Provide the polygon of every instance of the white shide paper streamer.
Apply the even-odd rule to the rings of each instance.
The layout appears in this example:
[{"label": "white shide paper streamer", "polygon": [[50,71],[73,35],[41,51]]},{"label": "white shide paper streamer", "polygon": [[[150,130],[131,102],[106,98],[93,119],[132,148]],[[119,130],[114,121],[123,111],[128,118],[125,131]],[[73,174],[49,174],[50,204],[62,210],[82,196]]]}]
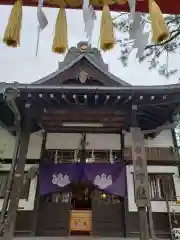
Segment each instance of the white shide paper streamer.
[{"label": "white shide paper streamer", "polygon": [[135,12],[134,15],[133,23],[130,31],[129,34],[130,39],[134,39],[135,40],[133,46],[133,48],[137,48],[137,52],[136,57],[138,58],[142,57],[143,54],[146,46],[148,43],[149,36],[149,32],[144,32],[144,25],[145,24],[141,23],[141,13],[137,12]]},{"label": "white shide paper streamer", "polygon": [[86,37],[88,38],[88,42],[89,46],[91,44],[92,34],[94,26],[94,22],[96,19],[96,15],[94,10],[92,6],[93,5],[89,5],[89,0],[83,0],[83,16],[85,27],[84,32],[85,30]]},{"label": "white shide paper streamer", "polygon": [[40,32],[45,29],[48,24],[48,22],[47,18],[44,13],[42,8],[43,6],[43,4],[44,0],[39,0],[37,12],[38,26],[37,38],[36,53],[36,57],[38,53],[39,44]]}]

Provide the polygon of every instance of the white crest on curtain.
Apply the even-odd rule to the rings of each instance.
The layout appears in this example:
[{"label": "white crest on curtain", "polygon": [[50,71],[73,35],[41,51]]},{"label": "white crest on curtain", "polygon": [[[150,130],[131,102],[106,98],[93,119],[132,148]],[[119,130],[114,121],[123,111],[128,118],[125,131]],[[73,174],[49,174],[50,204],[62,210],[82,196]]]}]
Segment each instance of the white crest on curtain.
[{"label": "white crest on curtain", "polygon": [[87,38],[88,38],[88,42],[89,46],[91,44],[92,34],[94,26],[94,22],[96,19],[96,14],[93,7],[89,4],[89,0],[83,0],[83,17],[85,26],[84,30]]},{"label": "white crest on curtain", "polygon": [[59,187],[63,187],[69,184],[70,184],[70,180],[69,176],[65,174],[66,175],[64,175],[60,173],[58,174],[53,174],[52,177],[52,182],[53,184],[58,186]]},{"label": "white crest on curtain", "polygon": [[100,189],[104,189],[111,185],[112,185],[113,181],[112,183],[112,176],[110,175],[107,176],[105,173],[100,174],[102,175],[97,175],[94,180],[94,184],[100,188]]},{"label": "white crest on curtain", "polygon": [[43,4],[44,0],[39,0],[38,4],[37,15],[38,22],[37,37],[36,55],[37,57],[39,44],[40,32],[45,29],[48,24],[48,21],[46,16],[42,8],[43,8]]}]

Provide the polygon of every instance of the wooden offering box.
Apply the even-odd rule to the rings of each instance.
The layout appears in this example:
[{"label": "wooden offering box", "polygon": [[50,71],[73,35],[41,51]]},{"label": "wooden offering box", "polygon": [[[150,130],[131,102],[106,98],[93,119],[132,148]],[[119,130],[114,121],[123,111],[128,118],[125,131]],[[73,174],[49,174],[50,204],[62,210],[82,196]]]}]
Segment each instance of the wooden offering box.
[{"label": "wooden offering box", "polygon": [[70,232],[75,231],[87,232],[91,232],[92,230],[92,211],[90,210],[72,210],[70,213]]}]

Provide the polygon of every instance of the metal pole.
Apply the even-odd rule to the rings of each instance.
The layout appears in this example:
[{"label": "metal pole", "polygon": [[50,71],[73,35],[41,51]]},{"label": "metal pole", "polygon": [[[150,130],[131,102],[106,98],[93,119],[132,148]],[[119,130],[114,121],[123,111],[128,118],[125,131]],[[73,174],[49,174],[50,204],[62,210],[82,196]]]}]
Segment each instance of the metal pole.
[{"label": "metal pole", "polygon": [[15,144],[13,156],[12,161],[10,172],[8,177],[8,181],[7,182],[5,195],[4,199],[1,213],[0,218],[0,222],[1,228],[0,230],[2,230],[4,226],[5,216],[7,211],[10,195],[10,194],[12,183],[13,178],[16,165],[19,149],[20,134],[20,130],[19,132],[18,130],[17,135],[15,139]]}]

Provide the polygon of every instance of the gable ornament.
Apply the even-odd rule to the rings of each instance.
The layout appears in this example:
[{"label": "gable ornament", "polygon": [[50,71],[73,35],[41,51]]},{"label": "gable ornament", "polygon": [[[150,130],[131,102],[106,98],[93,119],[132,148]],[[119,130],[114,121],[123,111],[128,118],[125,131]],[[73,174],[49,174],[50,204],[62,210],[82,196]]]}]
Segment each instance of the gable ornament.
[{"label": "gable ornament", "polygon": [[83,70],[79,72],[78,77],[79,81],[83,84],[86,83],[86,82],[88,78],[88,73],[85,71]]}]

